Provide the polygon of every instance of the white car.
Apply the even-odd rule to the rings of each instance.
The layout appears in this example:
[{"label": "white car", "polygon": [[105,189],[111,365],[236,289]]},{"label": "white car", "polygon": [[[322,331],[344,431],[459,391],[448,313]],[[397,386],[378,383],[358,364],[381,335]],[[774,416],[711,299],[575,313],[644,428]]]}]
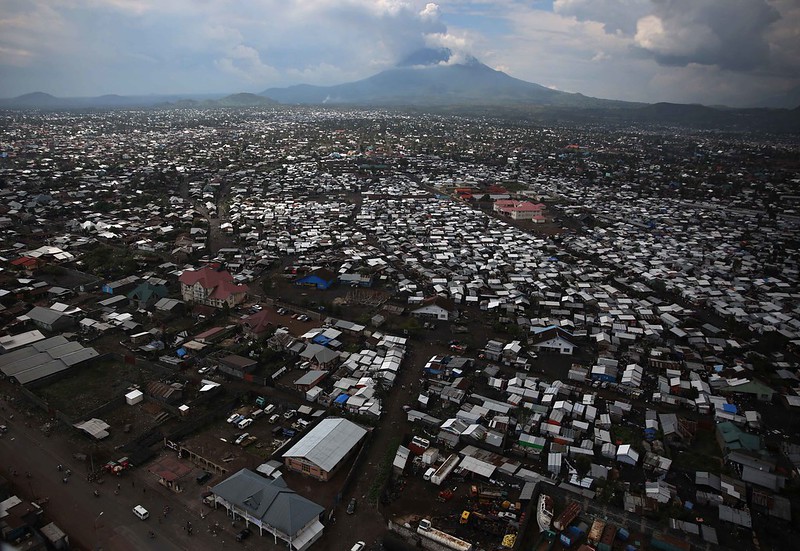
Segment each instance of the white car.
[{"label": "white car", "polygon": [[353,546],[350,551],[363,551],[365,548],[365,543],[362,541],[357,541]]},{"label": "white car", "polygon": [[240,445],[245,439],[249,437],[249,433],[245,432],[235,439],[234,444],[236,445]]},{"label": "white car", "polygon": [[289,419],[293,418],[297,411],[292,409],[287,411],[283,414],[284,418],[288,420]]},{"label": "white car", "polygon": [[251,425],[254,421],[252,418],[246,418],[238,422],[237,426],[239,429],[243,429]]},{"label": "white car", "polygon": [[230,417],[225,421],[228,423],[233,423],[239,415],[238,413],[234,413],[230,415]]},{"label": "white car", "polygon": [[140,505],[136,505],[133,509],[133,513],[141,520],[147,520],[148,517],[149,519],[149,513],[145,508]]},{"label": "white car", "polygon": [[275,410],[276,406],[273,404],[269,404],[264,408],[264,412],[265,414],[269,414],[271,413]]}]

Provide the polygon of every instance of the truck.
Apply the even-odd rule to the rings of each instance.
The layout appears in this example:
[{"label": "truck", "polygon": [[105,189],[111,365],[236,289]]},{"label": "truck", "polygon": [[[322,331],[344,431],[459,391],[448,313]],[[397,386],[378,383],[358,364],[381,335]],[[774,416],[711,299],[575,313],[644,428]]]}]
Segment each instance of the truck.
[{"label": "truck", "polygon": [[606,525],[597,548],[598,551],[612,551],[613,544],[615,540],[617,532],[617,527],[611,524],[606,524]]},{"label": "truck", "polygon": [[460,461],[460,456],[456,453],[449,456],[445,461],[435,472],[431,477],[431,482],[436,485],[441,485],[444,481],[456,467]]},{"label": "truck", "polygon": [[591,545],[596,545],[600,540],[603,534],[605,526],[605,522],[599,519],[595,519],[592,524],[587,537],[587,542]]},{"label": "truck", "polygon": [[571,524],[580,513],[582,508],[579,502],[573,501],[572,500],[566,507],[555,521],[554,520],[553,526],[556,530],[561,531]]},{"label": "truck", "polygon": [[503,490],[476,485],[472,485],[470,491],[471,497],[476,498],[480,501],[484,501],[488,500],[492,501],[499,500],[504,500],[507,496],[507,492]]},{"label": "truck", "polygon": [[436,542],[446,547],[455,551],[473,551],[473,544],[455,537],[447,533],[434,528],[429,519],[421,519],[418,524],[417,533],[421,536]]},{"label": "truck", "polygon": [[574,546],[585,536],[588,526],[585,522],[580,522],[579,524],[570,526],[567,530],[563,531],[560,536],[560,541],[565,548],[570,548]]},{"label": "truck", "polygon": [[430,441],[424,438],[418,436],[414,436],[411,441],[408,447],[410,451],[416,455],[423,455],[430,446]]}]

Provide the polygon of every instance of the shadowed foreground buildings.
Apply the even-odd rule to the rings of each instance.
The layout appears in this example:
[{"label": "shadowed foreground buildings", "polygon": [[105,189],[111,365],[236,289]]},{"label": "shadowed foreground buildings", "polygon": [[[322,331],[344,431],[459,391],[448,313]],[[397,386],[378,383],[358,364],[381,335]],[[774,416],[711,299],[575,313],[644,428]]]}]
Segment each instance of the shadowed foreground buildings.
[{"label": "shadowed foreground buildings", "polygon": [[242,518],[248,526],[252,525],[258,528],[259,534],[272,533],[276,543],[279,538],[289,543],[294,551],[305,551],[321,536],[324,528],[319,517],[325,511],[322,507],[290,490],[281,478],[267,479],[247,469],[242,469],[211,489],[216,504],[222,505],[234,519]]}]

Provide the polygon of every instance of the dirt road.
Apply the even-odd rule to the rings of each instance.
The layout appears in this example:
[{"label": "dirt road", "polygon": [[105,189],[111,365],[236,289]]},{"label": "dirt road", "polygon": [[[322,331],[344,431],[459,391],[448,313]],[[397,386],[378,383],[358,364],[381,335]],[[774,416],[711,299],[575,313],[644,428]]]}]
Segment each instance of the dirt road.
[{"label": "dirt road", "polygon": [[[209,521],[200,520],[200,503],[195,510],[184,507],[164,488],[155,483],[154,477],[145,472],[126,473],[122,478],[106,477],[102,484],[87,482],[87,466],[73,458],[63,435],[46,436],[38,429],[36,420],[2,400],[2,424],[8,425],[9,431],[0,437],[0,470],[14,485],[16,494],[25,502],[46,497],[48,502],[43,506],[47,518],[56,522],[69,536],[73,549],[103,549],[117,551],[142,550],[219,549],[222,541],[233,539],[231,530],[213,536],[206,528]],[[143,521],[134,516],[132,510],[135,505],[143,505],[150,513],[150,519]],[[213,512],[215,522],[226,523],[224,512]],[[189,536],[185,529],[189,521],[193,526],[193,535]],[[63,482],[67,469],[73,471],[67,482]],[[165,518],[163,511],[165,506],[171,506]],[[153,539],[147,535],[150,531],[156,535]],[[57,465],[63,465],[63,472],[57,469]],[[119,495],[114,495],[119,483]],[[99,497],[94,496],[95,489],[100,493]]]}]

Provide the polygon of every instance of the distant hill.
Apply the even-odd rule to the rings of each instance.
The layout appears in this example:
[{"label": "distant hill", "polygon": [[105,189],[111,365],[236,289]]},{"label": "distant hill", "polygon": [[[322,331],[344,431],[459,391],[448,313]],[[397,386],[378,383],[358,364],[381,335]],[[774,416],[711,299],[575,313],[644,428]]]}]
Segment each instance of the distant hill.
[{"label": "distant hill", "polygon": [[100,109],[150,107],[212,108],[223,107],[244,107],[269,106],[278,104],[273,99],[250,93],[244,93],[234,94],[223,97],[219,95],[195,95],[190,97],[173,95],[134,96],[108,95],[93,97],[83,97],[61,98],[40,91],[12,98],[6,99],[0,99],[0,109],[36,109],[47,110],[70,109]]},{"label": "distant hill", "polygon": [[581,109],[559,106],[531,106],[460,107],[454,106],[437,109],[449,114],[493,116],[521,121],[535,121],[541,123],[596,124],[612,127],[649,126],[689,128],[707,130],[721,130],[737,132],[756,132],[800,134],[800,109],[770,109],[764,108],[742,109],[712,107],[697,105],[659,103],[629,108],[589,108]]},{"label": "distant hill", "polygon": [[284,88],[272,88],[262,91],[262,95],[287,104],[351,104],[376,106],[501,105],[528,104],[556,106],[617,108],[622,107],[635,107],[643,104],[593,98],[579,94],[562,92],[512,77],[501,71],[494,70],[474,58],[466,58],[460,63],[448,63],[452,57],[447,49],[436,50],[426,49],[410,55],[395,67],[359,81],[330,86],[297,85]]},{"label": "distant hill", "polygon": [[224,107],[240,107],[276,105],[278,102],[272,99],[252,93],[236,93],[217,100],[208,100],[208,103],[215,103],[219,106]]},{"label": "distant hill", "polygon": [[61,100],[56,97],[44,92],[35,92],[26,94],[7,100],[0,100],[0,102],[11,102],[22,107],[27,107],[50,106],[58,104]]}]

